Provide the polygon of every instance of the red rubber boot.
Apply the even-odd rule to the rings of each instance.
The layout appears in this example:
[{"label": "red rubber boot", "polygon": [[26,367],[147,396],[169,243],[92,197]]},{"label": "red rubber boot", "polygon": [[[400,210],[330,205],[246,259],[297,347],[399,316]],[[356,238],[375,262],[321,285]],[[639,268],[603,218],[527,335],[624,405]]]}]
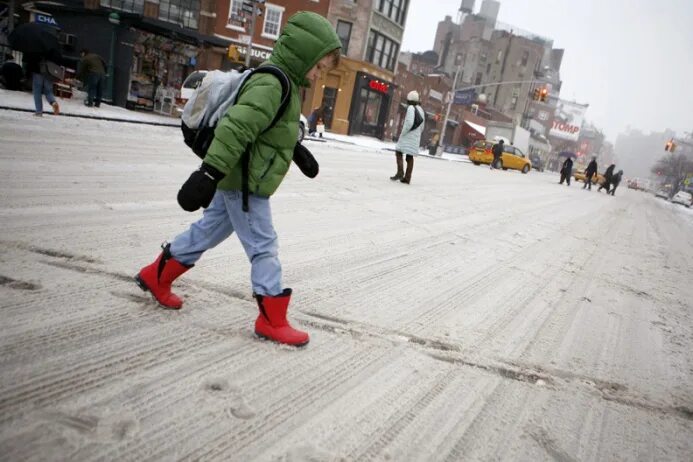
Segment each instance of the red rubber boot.
[{"label": "red rubber boot", "polygon": [[192,267],[183,265],[172,257],[170,251],[170,243],[163,248],[163,251],[155,261],[149,265],[143,267],[135,278],[136,282],[142,290],[151,292],[159,304],[166,308],[173,309],[181,309],[183,302],[181,298],[171,292],[171,286],[173,281]]},{"label": "red rubber boot", "polygon": [[286,317],[288,307],[292,293],[292,289],[285,289],[282,294],[274,297],[268,296],[254,295],[258,304],[260,313],[255,323],[255,333],[259,336],[280,343],[295,346],[301,346],[306,345],[309,341],[309,335],[305,332],[292,328],[289,324]]}]

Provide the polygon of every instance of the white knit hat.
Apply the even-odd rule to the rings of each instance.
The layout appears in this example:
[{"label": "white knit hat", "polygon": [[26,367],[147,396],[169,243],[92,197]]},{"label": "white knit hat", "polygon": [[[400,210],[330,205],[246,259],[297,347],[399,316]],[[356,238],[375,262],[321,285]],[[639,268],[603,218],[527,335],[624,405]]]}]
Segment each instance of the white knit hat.
[{"label": "white knit hat", "polygon": [[415,91],[410,91],[407,96],[407,101],[416,102],[420,102],[419,95],[419,93],[418,92],[414,90]]}]

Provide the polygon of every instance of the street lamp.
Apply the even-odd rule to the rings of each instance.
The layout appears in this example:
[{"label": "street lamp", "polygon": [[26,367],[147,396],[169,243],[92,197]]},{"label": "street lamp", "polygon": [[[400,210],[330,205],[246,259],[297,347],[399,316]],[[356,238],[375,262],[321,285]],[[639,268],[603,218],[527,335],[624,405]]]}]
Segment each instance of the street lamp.
[{"label": "street lamp", "polygon": [[108,68],[108,82],[107,86],[108,90],[108,98],[114,105],[114,63],[116,39],[116,31],[117,27],[120,23],[120,18],[119,13],[113,12],[108,15],[108,20],[112,25],[110,49]]}]

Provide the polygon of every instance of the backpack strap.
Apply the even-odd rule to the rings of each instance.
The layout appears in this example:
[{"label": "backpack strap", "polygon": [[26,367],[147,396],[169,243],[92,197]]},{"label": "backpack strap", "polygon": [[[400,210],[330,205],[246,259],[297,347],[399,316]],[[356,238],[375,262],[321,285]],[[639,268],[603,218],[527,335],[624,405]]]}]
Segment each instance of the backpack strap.
[{"label": "backpack strap", "polygon": [[[291,84],[287,75],[281,68],[271,64],[261,66],[253,70],[248,76],[245,81],[254,75],[260,73],[265,73],[273,75],[278,79],[282,87],[282,96],[277,113],[267,128],[261,133],[265,133],[273,127],[283,115],[290,101],[291,88]],[[242,209],[245,213],[249,211],[249,166],[251,145],[248,145],[241,157],[242,183]]]}]

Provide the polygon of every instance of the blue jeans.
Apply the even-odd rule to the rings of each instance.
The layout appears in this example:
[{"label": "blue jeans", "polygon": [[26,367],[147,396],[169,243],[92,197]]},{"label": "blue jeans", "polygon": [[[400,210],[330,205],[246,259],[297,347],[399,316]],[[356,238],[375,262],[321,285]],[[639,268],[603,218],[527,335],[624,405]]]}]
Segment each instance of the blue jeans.
[{"label": "blue jeans", "polygon": [[104,82],[104,76],[100,74],[94,73],[93,72],[88,74],[86,79],[87,89],[87,104],[90,105],[100,106],[101,101]]},{"label": "blue jeans", "polygon": [[42,95],[45,94],[47,100],[51,105],[56,101],[53,93],[52,82],[39,73],[33,73],[32,78],[33,93],[36,113],[43,113]]},{"label": "blue jeans", "polygon": [[270,204],[270,199],[249,195],[249,212],[242,212],[242,192],[217,190],[209,207],[205,210],[201,219],[193,224],[185,231],[176,237],[171,244],[170,250],[173,257],[184,265],[189,266],[197,262],[205,251],[214,247],[223,241],[235,231],[251,263],[251,281],[253,290],[256,294],[274,296],[280,294],[283,289],[281,283],[282,270],[278,257],[278,239],[272,223]]}]

